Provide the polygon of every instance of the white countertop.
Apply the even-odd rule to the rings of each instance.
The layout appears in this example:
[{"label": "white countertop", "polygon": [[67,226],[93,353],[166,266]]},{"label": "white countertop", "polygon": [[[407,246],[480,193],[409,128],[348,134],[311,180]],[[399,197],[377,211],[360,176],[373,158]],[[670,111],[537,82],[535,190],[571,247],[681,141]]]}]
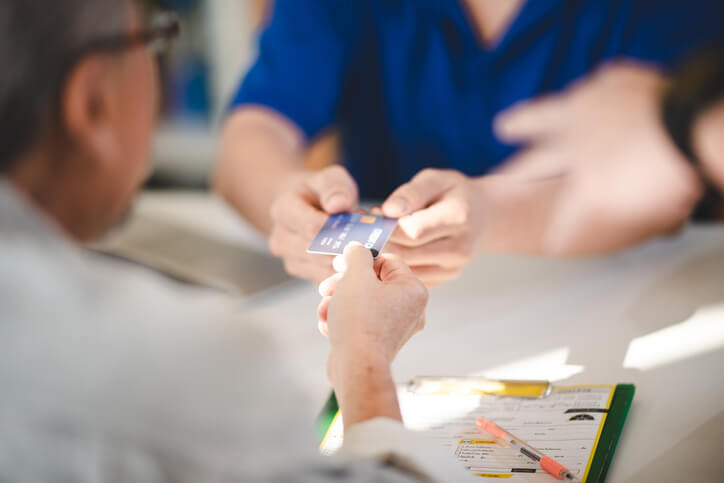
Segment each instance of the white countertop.
[{"label": "white countertop", "polygon": [[[394,366],[396,379],[403,381],[418,375],[463,375],[482,374],[492,377],[545,378],[561,383],[634,383],[637,391],[607,481],[724,481],[724,459],[720,448],[724,447],[724,228],[690,228],[674,239],[656,241],[614,256],[576,260],[545,260],[521,257],[493,256],[481,258],[457,280],[432,291],[426,330],[405,346]],[[322,404],[330,391],[324,370],[328,343],[317,331],[316,310],[318,295],[313,285],[299,282],[242,303],[246,310],[269,325],[298,369],[300,387]],[[243,244],[245,227],[235,216],[204,195],[165,195],[142,196],[139,211],[174,210],[174,196],[178,196],[179,218],[214,236],[227,232]],[[193,221],[205,210],[209,211],[200,225]]]}]

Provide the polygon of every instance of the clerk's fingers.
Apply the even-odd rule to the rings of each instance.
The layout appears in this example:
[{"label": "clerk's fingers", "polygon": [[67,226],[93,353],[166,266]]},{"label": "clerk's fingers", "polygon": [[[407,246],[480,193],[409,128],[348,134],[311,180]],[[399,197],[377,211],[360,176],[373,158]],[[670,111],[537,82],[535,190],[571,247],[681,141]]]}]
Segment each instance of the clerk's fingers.
[{"label": "clerk's fingers", "polygon": [[329,214],[339,213],[345,211],[351,211],[357,206],[358,200],[358,193],[357,186],[354,180],[347,171],[342,166],[335,165],[318,172],[307,181],[307,185],[315,194],[319,201],[320,205],[325,212]]},{"label": "clerk's fingers", "polygon": [[298,259],[288,258],[283,260],[285,269],[289,275],[299,278],[309,280],[315,283],[319,283],[334,274],[331,264],[331,257],[327,257],[319,255],[313,257],[320,257],[319,260],[312,258],[296,258]]},{"label": "clerk's fingers", "polygon": [[440,239],[457,235],[467,228],[469,221],[469,207],[461,199],[453,198],[445,198],[427,208],[415,212],[408,216],[400,218],[398,228],[393,235],[392,240],[399,244],[409,246],[421,246]]},{"label": "clerk's fingers", "polygon": [[392,193],[382,206],[384,215],[397,218],[411,214],[428,206],[441,198],[445,192],[454,187],[460,180],[462,175],[457,172],[447,170],[425,169],[412,178],[409,182],[404,184]]},{"label": "clerk's fingers", "polygon": [[400,257],[395,255],[386,253],[379,256],[375,263],[375,267],[379,280],[385,283],[412,282],[416,281],[411,269]]},{"label": "clerk's fingers", "polygon": [[305,240],[309,242],[314,238],[327,220],[328,215],[315,207],[312,200],[297,192],[288,192],[277,199],[271,207],[271,216],[275,226],[280,225],[284,227],[288,231],[297,233]]},{"label": "clerk's fingers", "polygon": [[437,287],[447,282],[457,278],[463,273],[463,268],[446,268],[438,266],[417,266],[412,268],[412,272],[426,287],[431,288]]},{"label": "clerk's fingers", "polygon": [[494,121],[494,129],[497,136],[504,142],[513,143],[525,142],[547,137],[553,132],[558,131],[566,121],[565,97],[561,95],[553,95],[534,100],[524,101],[515,105],[498,115]]},{"label": "clerk's fingers", "polygon": [[272,253],[283,260],[285,268],[290,275],[300,278],[307,279],[317,282],[320,282],[333,274],[331,256],[306,254],[308,244],[300,235],[286,229],[285,227],[277,225],[273,229],[269,239],[269,248]]},{"label": "clerk's fingers", "polygon": [[500,174],[515,176],[529,180],[537,180],[567,175],[571,170],[575,168],[571,162],[569,157],[562,146],[555,142],[545,144],[534,145],[509,160],[495,172]]},{"label": "clerk's fingers", "polygon": [[454,268],[466,265],[474,257],[476,252],[474,244],[469,237],[452,237],[434,241],[426,245],[415,247],[409,247],[395,243],[388,243],[385,249],[386,253],[397,255],[409,265],[413,267],[420,266],[439,266],[447,268]]},{"label": "clerk's fingers", "polygon": [[306,253],[309,244],[308,240],[297,232],[293,231],[282,225],[275,225],[272,229],[268,242],[268,247],[272,254],[280,258],[292,257],[297,258],[302,258],[309,254]]},{"label": "clerk's fingers", "polygon": [[[398,227],[391,236],[388,243],[393,243],[397,245],[411,248],[423,246],[435,241],[446,238],[453,237],[458,234],[458,229],[454,227],[441,227],[437,230],[427,232],[426,236],[415,238],[408,236],[402,228]],[[386,250],[389,245],[386,245],[385,251]]]}]

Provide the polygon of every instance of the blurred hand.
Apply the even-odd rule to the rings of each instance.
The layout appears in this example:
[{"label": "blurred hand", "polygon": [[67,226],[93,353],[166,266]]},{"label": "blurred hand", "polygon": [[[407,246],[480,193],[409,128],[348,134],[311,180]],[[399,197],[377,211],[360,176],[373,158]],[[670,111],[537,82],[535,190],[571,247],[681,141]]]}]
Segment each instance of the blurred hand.
[{"label": "blurred hand", "polygon": [[724,191],[724,100],[713,107],[708,109],[698,118],[693,127],[692,140],[694,147],[706,175],[713,181],[720,191]]},{"label": "blurred hand", "polygon": [[566,180],[553,214],[547,237],[550,253],[573,254],[577,251],[602,251],[624,247],[653,235],[675,230],[685,223],[703,190],[695,172],[669,139],[660,121],[660,97],[666,81],[658,71],[639,65],[614,63],[560,94],[521,104],[502,114],[496,121],[497,134],[507,142],[527,144],[527,149],[503,169],[505,173],[532,178],[544,178],[550,176],[565,176]]},{"label": "blurred hand", "polygon": [[408,267],[397,257],[383,254],[374,261],[369,250],[354,242],[345,248],[344,255],[335,260],[335,267],[341,271],[320,284],[320,293],[323,298],[318,310],[321,332],[329,337],[331,349],[328,365],[328,373],[331,381],[336,390],[347,381],[353,384],[350,378],[365,368],[373,368],[387,373],[391,363],[403,345],[425,326],[425,313],[428,297],[426,289],[414,276]]},{"label": "blurred hand", "polygon": [[274,255],[283,259],[287,273],[297,277],[311,280],[317,283],[333,274],[332,263],[333,257],[306,253],[308,247],[326,221],[329,215],[354,210],[358,203],[358,190],[355,182],[345,169],[339,166],[332,166],[318,172],[304,175],[294,179],[281,193],[273,204],[271,210],[273,225],[269,240],[269,248]]},{"label": "blurred hand", "polygon": [[399,255],[412,269],[413,273],[428,286],[435,286],[457,277],[467,265],[478,253],[479,240],[482,235],[485,203],[482,178],[470,178],[456,171],[428,169],[422,171],[409,182],[398,188],[383,205],[381,211],[386,216],[399,218],[399,226],[385,248],[385,252]]}]

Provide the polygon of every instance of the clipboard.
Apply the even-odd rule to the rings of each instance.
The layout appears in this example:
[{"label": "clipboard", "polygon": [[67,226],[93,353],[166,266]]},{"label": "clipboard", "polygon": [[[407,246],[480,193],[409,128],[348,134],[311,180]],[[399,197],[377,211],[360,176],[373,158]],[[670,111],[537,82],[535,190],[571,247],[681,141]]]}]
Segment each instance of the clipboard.
[{"label": "clipboard", "polygon": [[[614,456],[616,447],[633,399],[635,388],[633,384],[618,384],[613,388],[606,413],[596,441],[594,449],[585,473],[584,483],[596,483],[603,482]],[[439,389],[443,387],[449,391],[467,391],[467,394],[476,394],[475,391],[503,398],[546,399],[551,393],[553,387],[548,381],[492,381],[476,378],[423,378],[414,379],[401,388],[416,391],[423,390],[433,394],[445,395],[444,391],[435,393],[435,388]],[[321,451],[334,424],[339,416],[339,407],[333,392],[317,419],[316,429]],[[498,390],[490,392],[491,387]]]},{"label": "clipboard", "polygon": [[585,483],[591,482],[595,483],[604,482],[607,473],[612,460],[635,393],[635,386],[632,384],[618,384],[615,389],[609,410],[608,416],[604,425]]}]

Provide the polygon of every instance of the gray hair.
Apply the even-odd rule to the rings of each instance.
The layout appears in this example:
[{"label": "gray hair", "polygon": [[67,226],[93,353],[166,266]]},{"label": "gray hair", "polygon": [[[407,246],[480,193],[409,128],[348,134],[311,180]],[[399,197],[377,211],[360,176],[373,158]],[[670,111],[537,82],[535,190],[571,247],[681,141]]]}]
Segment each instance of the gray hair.
[{"label": "gray hair", "polygon": [[9,170],[19,157],[26,153],[44,132],[62,130],[59,121],[60,98],[72,58],[86,45],[96,39],[122,33],[127,21],[129,2],[122,0],[0,0],[0,173]]}]

